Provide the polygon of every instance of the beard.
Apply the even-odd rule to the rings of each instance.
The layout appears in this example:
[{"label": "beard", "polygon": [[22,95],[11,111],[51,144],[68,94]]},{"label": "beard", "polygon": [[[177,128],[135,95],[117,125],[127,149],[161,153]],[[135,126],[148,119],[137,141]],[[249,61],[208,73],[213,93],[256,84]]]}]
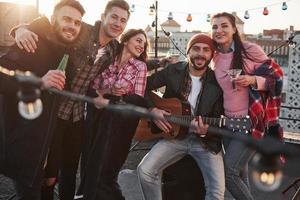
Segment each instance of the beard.
[{"label": "beard", "polygon": [[[198,56],[191,57],[189,58],[190,62],[192,65],[193,69],[197,70],[198,71],[202,71],[202,70],[207,68],[211,60],[212,59],[208,60],[207,60],[203,57],[198,55]],[[196,60],[199,59],[205,60],[205,64],[202,66],[197,66],[195,60]]]},{"label": "beard", "polygon": [[62,34],[64,31],[67,31],[73,34],[76,34],[76,31],[72,28],[67,27],[65,28],[61,27],[57,21],[55,20],[54,24],[53,25],[53,29],[54,33],[59,41],[66,44],[70,44],[74,42],[75,42],[78,37],[78,35],[72,39],[65,38]]}]

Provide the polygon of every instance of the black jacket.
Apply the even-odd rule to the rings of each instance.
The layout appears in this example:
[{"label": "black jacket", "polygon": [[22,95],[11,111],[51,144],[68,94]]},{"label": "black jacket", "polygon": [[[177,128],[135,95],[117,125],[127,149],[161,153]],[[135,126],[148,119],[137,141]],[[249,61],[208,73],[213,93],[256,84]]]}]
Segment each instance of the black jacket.
[{"label": "black jacket", "polygon": [[[162,96],[165,98],[176,98],[180,99],[180,95],[183,88],[184,79],[187,72],[188,62],[180,62],[178,63],[169,65],[162,70],[148,77],[147,82],[146,93],[145,97],[147,101],[149,108],[154,106],[148,96],[149,92],[153,90],[161,87],[166,86],[164,95]],[[199,116],[200,115],[206,117],[219,117],[224,113],[223,104],[223,97],[222,90],[219,86],[217,82],[213,71],[209,67],[203,76],[202,81],[202,88],[200,97],[198,105],[195,115]],[[199,138],[200,141],[210,150],[217,153],[221,150],[221,142],[220,138],[215,136],[216,137],[209,137]]]},{"label": "black jacket", "polygon": [[[19,86],[12,80],[8,79],[2,75],[0,78],[0,91],[3,96],[1,119],[0,136],[2,139],[1,147],[2,161],[0,164],[0,172],[16,180],[21,183],[31,187],[38,187],[41,183],[42,178],[43,166],[54,127],[57,111],[56,97],[45,91],[42,92],[43,111],[41,116],[34,120],[26,120],[19,115],[17,108],[18,100],[15,96]],[[54,36],[49,25],[43,29],[34,30],[39,36],[38,48],[35,53],[28,53],[20,49],[15,45],[11,47],[7,54],[0,58],[0,65],[13,70],[18,69],[24,71],[28,70],[40,77],[44,75],[51,69],[56,69],[63,55],[65,48],[54,41]]]}]

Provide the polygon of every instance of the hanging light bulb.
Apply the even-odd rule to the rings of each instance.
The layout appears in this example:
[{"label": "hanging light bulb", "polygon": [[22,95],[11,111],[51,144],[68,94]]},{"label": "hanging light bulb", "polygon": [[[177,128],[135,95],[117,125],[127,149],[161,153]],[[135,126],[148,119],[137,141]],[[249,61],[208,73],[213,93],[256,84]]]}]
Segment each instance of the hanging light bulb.
[{"label": "hanging light bulb", "polygon": [[168,16],[168,20],[173,20],[173,16],[172,12],[169,12]]},{"label": "hanging light bulb", "polygon": [[265,15],[265,16],[269,14],[269,11],[266,6],[265,8],[264,6],[263,15]]},{"label": "hanging light bulb", "polygon": [[249,13],[246,9],[244,16],[245,19],[249,19],[250,17]]},{"label": "hanging light bulb", "polygon": [[211,21],[211,15],[209,14],[208,13],[206,21],[209,22]]},{"label": "hanging light bulb", "polygon": [[252,160],[254,168],[252,172],[252,178],[253,182],[259,190],[270,192],[275,190],[278,189],[281,184],[283,175],[281,170],[282,166],[279,156],[264,156],[264,157],[260,154],[256,154],[253,158]]},{"label": "hanging light bulb", "polygon": [[149,9],[151,9],[149,11],[149,15],[153,16],[155,13],[155,8],[154,4],[152,4]]},{"label": "hanging light bulb", "polygon": [[39,89],[32,85],[31,84],[23,83],[21,86],[20,91],[18,91],[17,95],[19,99],[18,108],[20,114],[23,118],[31,120],[35,119],[41,115],[43,109],[42,102],[40,99],[40,96],[41,94]]},{"label": "hanging light bulb", "polygon": [[297,44],[298,43],[293,41],[289,43],[289,47],[290,47],[294,49],[296,46]]},{"label": "hanging light bulb", "polygon": [[286,2],[283,2],[282,6],[282,10],[287,10],[288,7]]},{"label": "hanging light bulb", "polygon": [[40,79],[35,76],[35,75],[28,71],[24,72],[26,73],[16,71],[18,72],[15,73],[15,78],[19,84],[20,88],[17,94],[18,100],[19,98],[18,108],[19,112],[22,117],[26,119],[31,120],[35,119],[41,115],[43,109],[42,102],[40,99],[41,93],[39,88],[41,87],[42,83]]},{"label": "hanging light bulb", "polygon": [[31,102],[27,102],[19,101],[18,105],[18,109],[21,116],[26,119],[31,120],[35,119],[41,115],[43,108],[41,99],[36,99],[35,101]]},{"label": "hanging light bulb", "polygon": [[189,13],[186,20],[189,22],[191,22],[192,21],[192,17],[190,13]]},{"label": "hanging light bulb", "polygon": [[135,4],[132,4],[130,8],[130,12],[133,13],[135,10]]}]

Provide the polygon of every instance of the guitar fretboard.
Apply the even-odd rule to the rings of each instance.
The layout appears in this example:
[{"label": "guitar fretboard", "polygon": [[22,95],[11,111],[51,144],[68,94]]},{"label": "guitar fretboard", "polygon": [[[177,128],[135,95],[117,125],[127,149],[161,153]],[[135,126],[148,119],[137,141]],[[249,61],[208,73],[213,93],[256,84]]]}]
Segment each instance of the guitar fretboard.
[{"label": "guitar fretboard", "polygon": [[[167,121],[178,124],[184,126],[189,126],[191,121],[196,117],[190,116],[184,116],[170,115],[166,115],[164,116]],[[224,123],[225,125],[225,121],[223,121],[227,119],[223,118],[218,118],[202,117],[202,120],[204,124],[208,124],[214,126],[219,126],[219,127],[223,126]]]}]

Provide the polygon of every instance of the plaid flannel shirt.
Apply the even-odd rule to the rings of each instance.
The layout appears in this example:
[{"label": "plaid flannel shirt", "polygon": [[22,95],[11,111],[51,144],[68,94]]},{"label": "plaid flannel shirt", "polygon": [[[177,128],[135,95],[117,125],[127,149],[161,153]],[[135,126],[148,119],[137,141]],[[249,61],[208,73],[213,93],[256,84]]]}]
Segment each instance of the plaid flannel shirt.
[{"label": "plaid flannel shirt", "polygon": [[134,58],[132,58],[128,60],[128,61],[120,71],[118,71],[118,66],[116,61],[112,64],[105,70],[99,75],[97,77],[94,81],[93,88],[94,89],[103,94],[107,92],[105,91],[110,91],[114,84],[117,82],[123,87],[126,87],[126,90],[127,94],[135,94],[139,95],[143,97],[145,92],[146,83],[147,69],[146,63],[143,62]]},{"label": "plaid flannel shirt", "polygon": [[[76,72],[75,76],[72,80],[71,84],[70,91],[78,94],[85,95],[89,89],[90,83],[94,80],[96,76],[109,66],[112,62],[119,44],[116,40],[113,40],[104,47],[102,47],[103,51],[103,55],[98,59],[96,63],[93,63],[96,57],[99,48],[100,48],[98,39],[99,35],[100,22],[96,22],[96,25],[92,27],[87,27],[82,29],[83,38],[85,46],[80,49],[71,54],[71,58],[75,66]],[[60,119],[67,120],[71,120],[74,122],[78,121],[83,118],[84,114],[84,103],[66,97],[62,99],[59,107],[58,116]]]},{"label": "plaid flannel shirt", "polygon": [[[264,136],[265,130],[268,126],[271,126],[277,124],[279,119],[281,100],[281,95],[283,83],[283,71],[277,63],[272,60],[268,60],[263,64],[259,67],[258,67],[254,73],[254,75],[266,77],[266,91],[261,92],[254,89],[250,87],[249,97],[249,113],[252,123],[252,135],[255,139],[259,139]],[[283,139],[283,133],[282,128],[278,130],[282,131],[279,136]]]}]

